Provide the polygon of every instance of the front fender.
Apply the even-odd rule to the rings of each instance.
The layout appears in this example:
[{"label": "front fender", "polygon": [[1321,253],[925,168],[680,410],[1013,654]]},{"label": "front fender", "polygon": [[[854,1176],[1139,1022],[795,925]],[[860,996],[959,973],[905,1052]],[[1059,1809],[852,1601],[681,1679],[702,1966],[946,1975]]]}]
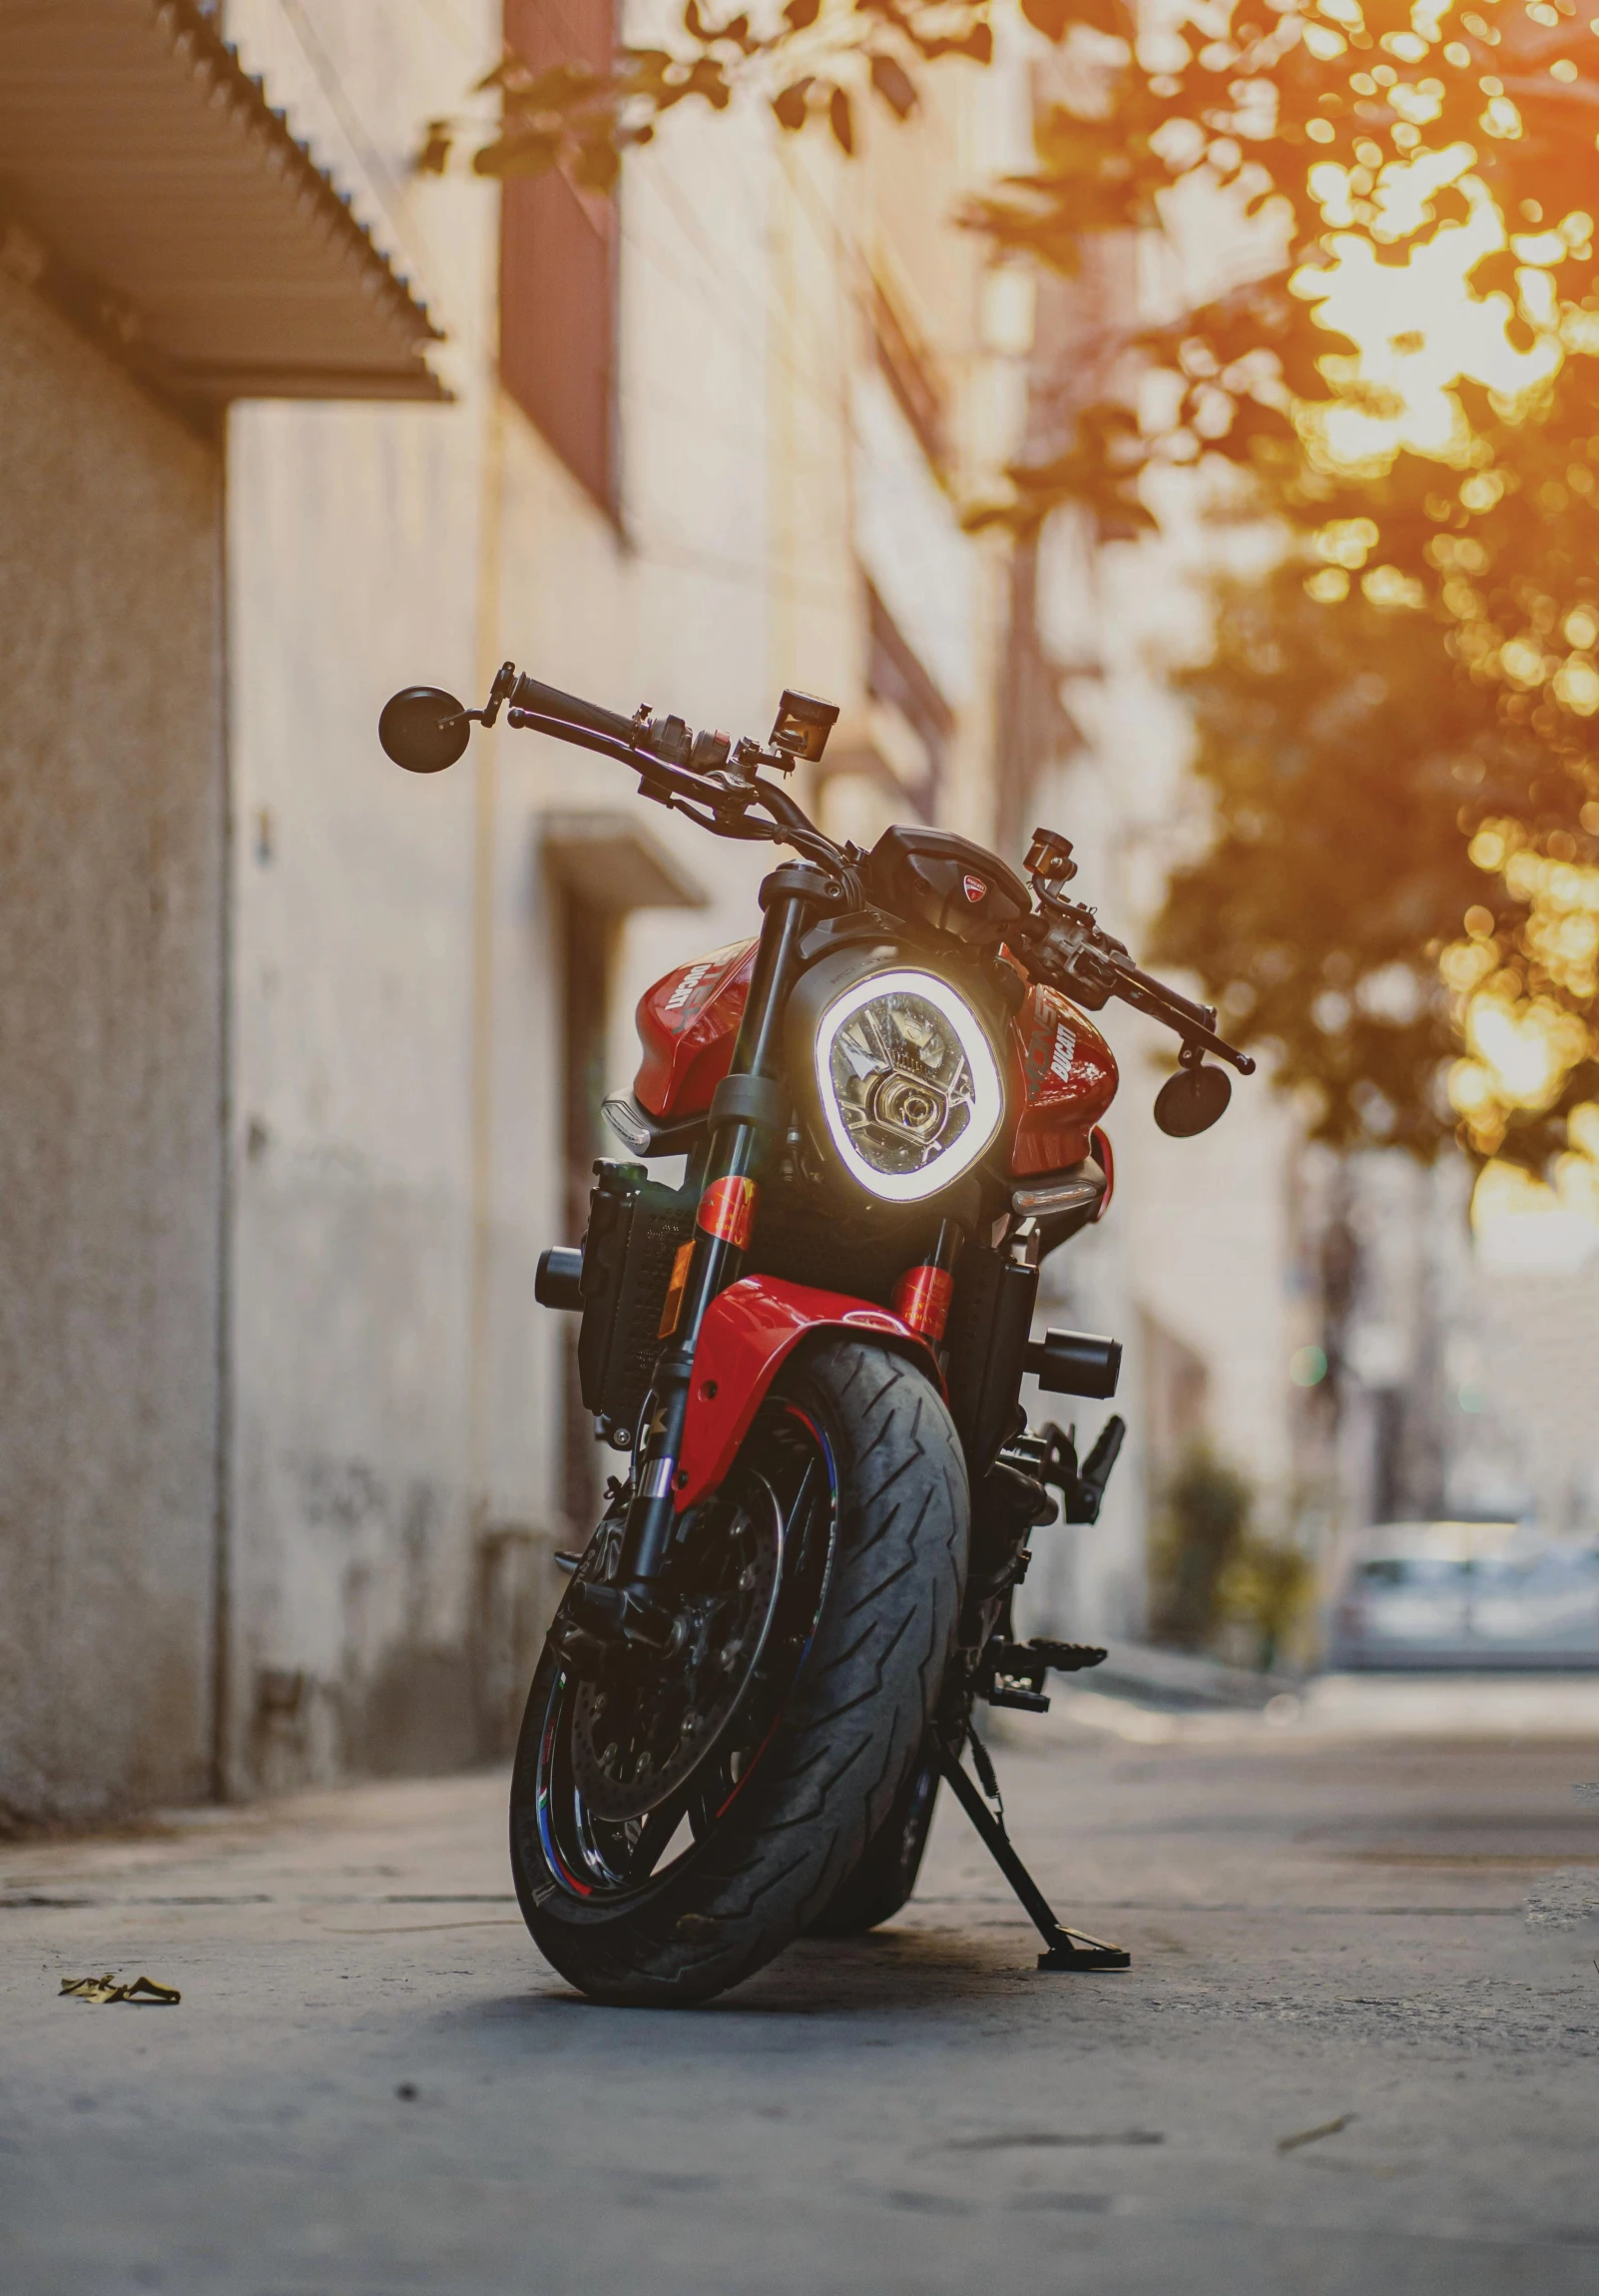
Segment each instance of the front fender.
[{"label": "front fender", "polygon": [[808,1333],[829,1329],[880,1337],[897,1350],[916,1356],[942,1390],[941,1376],[931,1350],[902,1320],[873,1303],[768,1276],[745,1277],[717,1296],[706,1313],[698,1340],[674,1501],[679,1512],[698,1502],[722,1480],[785,1359]]}]

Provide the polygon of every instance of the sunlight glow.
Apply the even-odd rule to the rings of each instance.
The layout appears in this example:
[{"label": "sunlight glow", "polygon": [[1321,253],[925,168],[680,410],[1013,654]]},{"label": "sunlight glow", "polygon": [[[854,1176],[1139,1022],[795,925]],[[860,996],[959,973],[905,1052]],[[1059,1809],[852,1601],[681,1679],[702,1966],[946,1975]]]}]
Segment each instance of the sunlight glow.
[{"label": "sunlight glow", "polygon": [[1555,1183],[1550,1185],[1522,1169],[1497,1160],[1486,1163],[1477,1180],[1471,1206],[1472,1226],[1483,1262],[1497,1272],[1540,1275],[1577,1273],[1599,1252],[1599,1163],[1580,1153],[1558,1158]]},{"label": "sunlight glow", "polygon": [[[1490,1156],[1501,1146],[1512,1111],[1540,1112],[1555,1105],[1573,1069],[1593,1054],[1596,1040],[1581,1014],[1546,992],[1528,992],[1526,973],[1578,1005],[1592,1006],[1599,993],[1599,868],[1532,851],[1524,825],[1507,819],[1483,824],[1472,838],[1468,857],[1483,873],[1500,877],[1509,896],[1527,910],[1513,949],[1488,908],[1474,904],[1465,918],[1468,938],[1448,944],[1440,956],[1440,974],[1452,997],[1467,1053],[1449,1068],[1448,1093],[1474,1147]],[[1562,1158],[1565,1190],[1599,1211],[1599,1105],[1585,1103],[1567,1123],[1576,1161]]]},{"label": "sunlight glow", "polygon": [[[1469,172],[1477,156],[1469,143],[1368,170],[1322,162],[1311,171],[1310,184],[1331,226],[1326,267],[1304,266],[1290,282],[1293,292],[1314,304],[1320,321],[1355,341],[1355,356],[1331,352],[1319,362],[1335,396],[1304,410],[1300,421],[1314,456],[1343,469],[1381,465],[1403,448],[1462,467],[1471,459],[1471,435],[1453,385],[1464,376],[1475,379],[1510,404],[1523,400],[1560,366],[1567,324],[1597,315],[1561,309],[1550,269],[1592,239],[1592,218],[1574,213],[1561,228],[1517,241],[1519,314],[1534,330],[1531,347],[1517,350],[1507,330],[1518,309],[1503,290],[1475,296],[1467,281],[1472,267],[1509,246],[1503,219],[1483,183]],[[1466,220],[1441,226],[1400,263],[1381,263],[1372,240],[1393,245],[1419,231],[1428,220],[1432,196],[1448,184],[1468,203]],[[1371,238],[1343,228],[1359,221]]]}]

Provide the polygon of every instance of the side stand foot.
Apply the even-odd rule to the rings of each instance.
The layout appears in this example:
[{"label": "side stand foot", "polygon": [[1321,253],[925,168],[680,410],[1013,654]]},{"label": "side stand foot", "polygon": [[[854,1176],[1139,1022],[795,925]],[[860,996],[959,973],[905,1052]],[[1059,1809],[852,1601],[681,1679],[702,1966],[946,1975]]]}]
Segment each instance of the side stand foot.
[{"label": "side stand foot", "polygon": [[996,1779],[987,1751],[970,1730],[966,1739],[988,1800],[962,1767],[959,1745],[939,1744],[939,1769],[1044,1942],[1046,1950],[1037,1958],[1039,1971],[1070,1972],[1127,1970],[1132,1965],[1129,1952],[1061,1925],[1014,1848],[1005,1829]]},{"label": "side stand foot", "polygon": [[1068,1972],[1124,1970],[1131,1968],[1131,1956],[1125,1949],[1093,1940],[1078,1932],[1062,1931],[1056,1943],[1038,1957],[1037,1968],[1041,1971]]}]

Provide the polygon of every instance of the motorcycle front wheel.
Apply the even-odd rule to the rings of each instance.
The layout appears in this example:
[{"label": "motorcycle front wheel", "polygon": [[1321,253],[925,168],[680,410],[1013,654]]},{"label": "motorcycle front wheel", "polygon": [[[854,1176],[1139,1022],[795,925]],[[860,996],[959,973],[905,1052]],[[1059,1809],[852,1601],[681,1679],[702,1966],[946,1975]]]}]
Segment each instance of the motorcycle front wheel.
[{"label": "motorcycle front wheel", "polygon": [[[891,1819],[921,1758],[958,1620],[966,1560],[969,1493],[958,1438],[936,1388],[916,1365],[868,1344],[828,1337],[786,1366],[720,1491],[686,1517],[662,1593],[688,1627],[673,1653],[595,1652],[558,1612],[533,1681],[513,1772],[510,1823],[513,1874],[524,1918],[540,1951],[565,1978],[593,1998],[617,2004],[687,2006],[711,1999],[760,1969],[819,1917]],[[604,1577],[614,1565],[620,1523],[603,1522],[581,1564],[583,1575]]]}]

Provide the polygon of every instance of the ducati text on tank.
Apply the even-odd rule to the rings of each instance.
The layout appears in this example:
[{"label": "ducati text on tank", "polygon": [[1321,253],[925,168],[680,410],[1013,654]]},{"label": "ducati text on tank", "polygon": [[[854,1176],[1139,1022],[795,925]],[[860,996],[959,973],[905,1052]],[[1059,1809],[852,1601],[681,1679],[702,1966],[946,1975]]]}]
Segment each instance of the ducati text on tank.
[{"label": "ducati text on tank", "polygon": [[[1047,1673],[1094,1666],[1102,1650],[1014,1637],[1011,1606],[1036,1534],[1054,1521],[1094,1523],[1123,1435],[1114,1416],[1081,1461],[1071,1432],[1027,1427],[1020,1387],[1109,1399],[1122,1353],[1113,1338],[1032,1328],[1041,1261],[1106,1214],[1114,1182],[1104,1118],[1118,1085],[1114,1055],[1090,1016],[1116,998],[1167,1024],[1181,1048],[1156,1116],[1174,1134],[1202,1131],[1227,1105],[1228,1073],[1254,1064],[1216,1033],[1216,1014],[1150,977],[1065,889],[1076,870],[1066,839],[1038,830],[1020,873],[962,837],[922,826],[890,828],[869,853],[822,836],[785,785],[797,764],[819,762],[836,709],[785,692],[771,736],[733,741],[643,708],[624,716],[547,686],[505,664],[480,710],[424,686],[394,696],[378,723],[383,749],[407,771],[433,774],[464,754],[473,722],[540,731],[635,773],[642,793],[719,836],[788,848],[764,882],[753,936],[669,972],[640,1002],[638,1075],[604,1110],[630,1160],[598,1165],[583,1239],[546,1252],[535,1285],[542,1305],[577,1316],[581,1401],[621,1466],[587,1543],[561,1559],[570,1576],[530,1687],[511,1788],[511,1858],[521,1910],[543,1955],[578,1988],[608,2003],[697,2004],[739,1983],[800,1935],[850,1936],[891,1918],[912,1892],[940,1782],[955,1795],[1042,1935],[1047,1971],[1121,1969],[1127,1955],[1056,1920],[1004,1831],[991,1763],[971,1725],[976,1702],[1041,1712]],[[682,1186],[651,1177],[651,1159],[688,1158]]]}]

